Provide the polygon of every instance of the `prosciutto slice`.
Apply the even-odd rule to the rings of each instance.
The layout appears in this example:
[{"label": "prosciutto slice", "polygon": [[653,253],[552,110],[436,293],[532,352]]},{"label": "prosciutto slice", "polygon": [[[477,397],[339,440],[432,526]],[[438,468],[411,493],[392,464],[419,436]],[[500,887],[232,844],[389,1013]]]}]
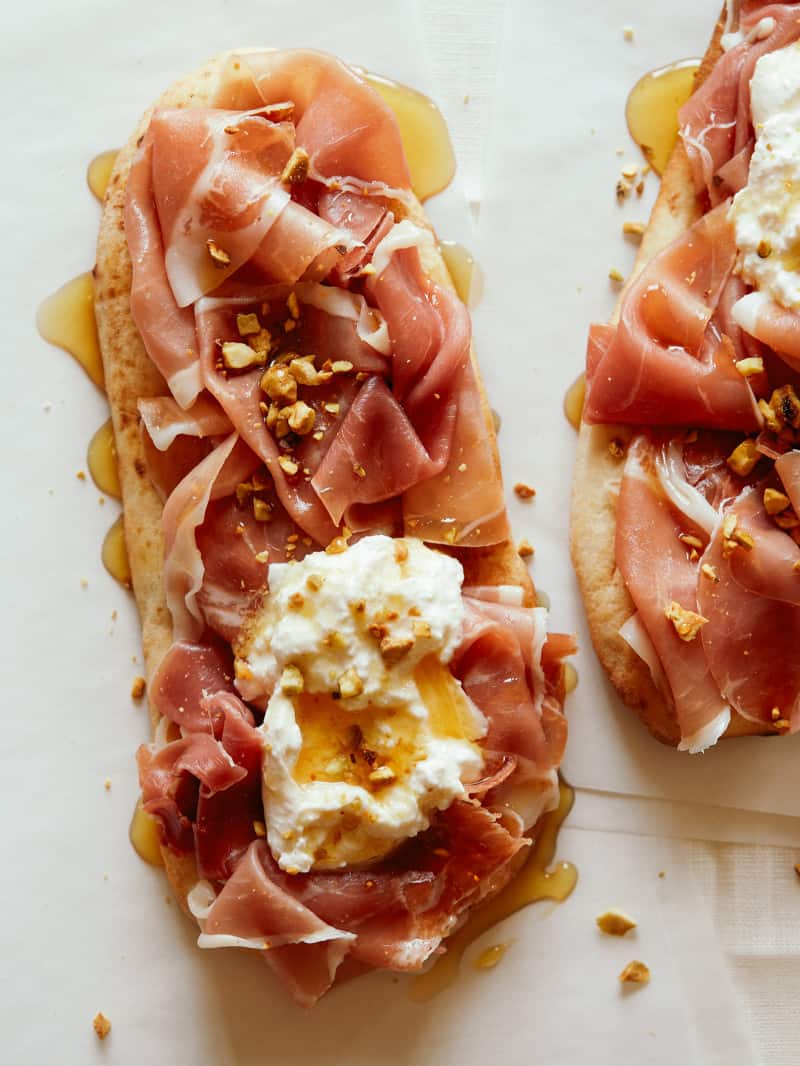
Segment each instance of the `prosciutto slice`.
[{"label": "prosciutto slice", "polygon": [[[698,587],[698,608],[708,622],[701,630],[702,646],[713,677],[724,697],[745,718],[770,726],[775,722],[773,710],[777,709],[780,719],[787,721],[792,732],[800,728],[800,660],[797,655],[800,638],[800,608],[795,594],[792,602],[771,597],[771,593],[785,593],[787,581],[800,579],[790,568],[785,575],[782,568],[790,562],[761,541],[762,530],[756,529],[757,539],[750,555],[766,553],[764,563],[744,564],[740,558],[740,548],[726,556],[721,533],[716,532],[703,556],[703,562],[713,567],[719,580],[702,582]],[[756,504],[749,489],[728,512],[742,516],[744,526],[751,527]],[[776,530],[791,545],[796,548],[788,536]],[[772,567],[781,567],[776,574]]]},{"label": "prosciutto slice", "polygon": [[167,383],[173,396],[181,407],[188,408],[200,393],[202,385],[197,357],[193,314],[190,309],[178,307],[168,281],[164,255],[164,243],[159,226],[153,188],[152,169],[154,134],[149,128],[131,169],[127,186],[124,217],[125,232],[131,259],[132,275],[130,298],[131,314],[150,358]]},{"label": "prosciutto slice", "polygon": [[800,450],[795,449],[785,453],[776,460],[775,469],[782,482],[784,490],[789,497],[795,513],[800,514]]},{"label": "prosciutto slice", "polygon": [[616,561],[645,630],[657,653],[669,686],[681,734],[681,747],[693,751],[705,747],[709,740],[707,728],[715,722],[725,722],[727,707],[705,655],[704,642],[696,638],[689,641],[682,641],[664,612],[674,601],[685,609],[703,614],[702,604],[698,605],[699,559],[693,561],[687,548],[678,538],[683,532],[705,539],[705,528],[685,514],[678,512],[659,487],[655,474],[656,450],[644,436],[639,436],[629,447],[618,503],[616,534]]},{"label": "prosciutto slice", "polygon": [[410,179],[397,121],[394,114],[372,87],[351,68],[332,56],[310,50],[249,53],[241,56],[240,61],[249,71],[261,99],[266,105],[288,100],[293,102],[297,144],[308,151],[314,171],[326,178],[344,176],[366,182],[378,182],[393,188],[409,190]]},{"label": "prosciutto slice", "polygon": [[733,340],[719,330],[715,315],[735,261],[736,251],[732,228],[726,217],[727,205],[723,205],[703,217],[663,251],[654,257],[633,283],[623,300],[618,326],[591,327],[587,360],[588,388],[583,418],[588,422],[613,422],[752,430],[760,426],[760,418],[750,386],[734,365],[736,351]]},{"label": "prosciutto slice", "polygon": [[259,466],[259,460],[233,433],[188,474],[173,491],[165,505],[162,516],[165,558],[163,576],[166,599],[173,621],[173,633],[176,639],[194,639],[203,631],[204,620],[196,597],[203,584],[204,566],[195,535],[205,516],[209,503],[214,499],[230,495],[237,484],[245,481]]}]

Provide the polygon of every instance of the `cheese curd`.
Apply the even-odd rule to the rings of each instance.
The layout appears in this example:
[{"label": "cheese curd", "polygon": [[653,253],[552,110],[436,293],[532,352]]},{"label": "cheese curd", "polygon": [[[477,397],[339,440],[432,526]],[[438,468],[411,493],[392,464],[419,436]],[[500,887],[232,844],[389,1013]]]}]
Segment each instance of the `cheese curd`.
[{"label": "cheese curd", "polygon": [[251,626],[236,663],[241,687],[270,694],[262,729],[264,738],[263,789],[268,844],[281,867],[291,873],[373,861],[428,826],[431,814],[465,793],[463,782],[479,776],[484,762],[476,741],[485,731],[485,721],[446,667],[460,639],[464,611],[461,595],[463,572],[459,562],[416,541],[375,535],[366,537],[340,554],[313,553],[300,562],[272,565],[269,570],[270,595]]},{"label": "cheese curd", "polygon": [[751,82],[751,109],[757,138],[750,165],[748,184],[735,196],[730,212],[740,256],[739,269],[743,279],[785,307],[800,309],[800,46],[796,43],[761,57],[757,62]]}]

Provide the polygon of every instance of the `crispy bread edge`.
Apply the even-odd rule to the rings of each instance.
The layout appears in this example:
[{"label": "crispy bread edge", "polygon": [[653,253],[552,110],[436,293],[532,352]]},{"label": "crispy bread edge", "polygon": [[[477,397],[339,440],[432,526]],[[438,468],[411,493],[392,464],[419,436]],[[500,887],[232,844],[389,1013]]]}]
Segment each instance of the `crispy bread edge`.
[{"label": "crispy bread edge", "polygon": [[[118,156],[106,192],[97,245],[97,264],[95,268],[95,308],[118,459],[124,511],[125,538],[131,567],[133,589],[141,620],[143,647],[148,681],[172,641],[172,627],[161,576],[163,567],[162,504],[148,478],[140,432],[137,404],[140,398],[167,394],[166,384],[149,359],[130,312],[131,263],[124,231],[124,203],[128,176],[140,142],[156,108],[205,106],[212,94],[224,57],[218,57],[168,89],[144,115]],[[527,603],[535,603],[533,581],[510,539],[489,548],[452,550],[465,567],[465,584],[512,584],[522,587]],[[169,883],[184,912],[189,915],[187,895],[199,878],[193,856],[178,856],[162,845],[162,855]],[[424,270],[439,285],[453,288],[451,278],[435,243],[421,254]],[[472,358],[480,386],[484,419],[494,442],[495,464],[500,469],[492,416],[473,349]],[[412,217],[416,223],[433,230],[421,205],[415,201]],[[150,705],[151,728],[154,732],[160,716]]]},{"label": "crispy bread edge", "polygon": [[[681,737],[673,705],[664,698],[654,684],[648,667],[619,635],[619,629],[634,612],[634,606],[615,562],[616,494],[621,480],[623,461],[612,456],[607,445],[614,439],[626,442],[635,434],[631,427],[580,424],[573,487],[570,542],[572,559],[582,593],[592,641],[600,662],[623,701],[633,709],[656,740],[676,747]],[[612,320],[616,322],[627,287],[649,261],[700,217],[688,159],[682,143],[678,141],[663,175],[660,191],[655,203],[630,277],[622,292]],[[721,40],[726,16],[723,10],[695,79],[695,88],[705,80],[722,53]],[[725,737],[763,733],[763,727],[733,712]]]}]

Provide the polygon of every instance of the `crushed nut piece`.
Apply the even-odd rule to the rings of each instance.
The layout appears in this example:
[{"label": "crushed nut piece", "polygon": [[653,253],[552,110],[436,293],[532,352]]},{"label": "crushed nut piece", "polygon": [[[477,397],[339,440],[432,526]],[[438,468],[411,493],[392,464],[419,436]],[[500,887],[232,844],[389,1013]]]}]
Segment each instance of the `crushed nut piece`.
[{"label": "crushed nut piece", "polygon": [[608,276],[611,281],[617,284],[620,284],[624,283],[625,279],[624,275],[617,269],[613,267],[609,269]]},{"label": "crushed nut piece", "polygon": [[773,391],[769,403],[779,423],[790,426],[795,429],[800,428],[800,401],[792,385],[785,385]]},{"label": "crushed nut piece", "polygon": [[637,960],[628,963],[619,976],[619,980],[624,983],[647,984],[650,979],[650,972],[648,967],[643,963]]},{"label": "crushed nut piece", "polygon": [[731,470],[740,476],[746,476],[750,474],[762,456],[756,446],[756,442],[751,438],[747,438],[740,443],[728,457],[726,461]]},{"label": "crushed nut piece", "polygon": [[634,32],[633,28],[629,26],[625,26],[622,31],[624,40],[628,42],[633,42],[634,38]]},{"label": "crushed nut piece", "polygon": [[340,406],[339,402],[328,401],[328,402],[323,403],[323,407],[326,412],[334,415],[338,415],[340,411]]},{"label": "crushed nut piece", "polygon": [[222,270],[230,265],[231,260],[230,255],[213,240],[209,238],[206,243],[208,252],[215,266]]},{"label": "crushed nut piece", "polygon": [[763,359],[759,356],[755,356],[742,359],[735,362],[735,368],[741,375],[747,378],[753,376],[763,373],[764,369]]},{"label": "crushed nut piece", "polygon": [[339,696],[344,699],[353,698],[359,696],[363,691],[363,683],[355,668],[349,667],[338,679],[337,685]]},{"label": "crushed nut piece", "polygon": [[287,298],[286,305],[292,318],[296,320],[299,319],[299,305],[297,295],[295,291],[292,291]]},{"label": "crushed nut piece", "polygon": [[256,553],[254,557],[256,562],[260,564],[264,564],[269,562],[269,556],[270,554],[268,549],[266,549],[257,553]]},{"label": "crushed nut piece", "polygon": [[256,520],[260,522],[269,522],[272,518],[272,508],[267,502],[257,497],[253,497],[252,502],[253,513]]},{"label": "crushed nut piece", "polygon": [[396,775],[394,771],[391,767],[384,765],[370,772],[368,776],[369,781],[376,784],[388,784],[396,779]]},{"label": "crushed nut piece", "polygon": [[146,687],[146,682],[144,676],[138,676],[132,681],[131,692],[131,699],[138,701],[143,697]]},{"label": "crushed nut piece", "polygon": [[763,495],[763,500],[765,511],[770,515],[776,515],[784,511],[789,507],[790,503],[789,497],[784,493],[773,488],[765,488]]},{"label": "crushed nut piece", "polygon": [[284,454],[278,457],[278,464],[286,475],[291,477],[296,475],[299,470],[299,464]]},{"label": "crushed nut piece", "polygon": [[781,424],[774,410],[767,401],[763,399],[758,399],[758,408],[765,422],[766,427],[774,433],[780,432],[781,428]]},{"label": "crushed nut piece", "polygon": [[222,355],[222,361],[225,368],[231,370],[241,370],[264,365],[266,361],[266,352],[258,352],[248,344],[241,342],[224,342],[221,349]]},{"label": "crushed nut piece", "polygon": [[522,500],[529,500],[535,497],[536,493],[535,489],[525,483],[519,482],[514,485],[514,491],[518,498]]},{"label": "crushed nut piece", "polygon": [[622,231],[624,235],[631,236],[641,239],[645,231],[645,223],[634,221],[627,221],[623,223]]},{"label": "crushed nut piece", "polygon": [[284,401],[286,403],[294,403],[297,398],[297,383],[294,377],[286,367],[281,365],[274,365],[267,369],[261,378],[260,387],[271,399]]},{"label": "crushed nut piece", "polygon": [[304,677],[300,669],[296,665],[290,664],[285,667],[281,676],[281,691],[287,695],[297,695],[303,692],[305,688],[305,684]]},{"label": "crushed nut piece", "polygon": [[385,662],[391,665],[401,661],[410,651],[413,648],[415,641],[413,637],[404,637],[394,638],[388,635],[382,638],[380,642],[380,653]]},{"label": "crushed nut piece", "polygon": [[634,164],[627,164],[621,171],[622,177],[630,180],[636,177],[639,168]]},{"label": "crushed nut piece", "polygon": [[421,639],[431,638],[432,632],[430,624],[424,620],[415,620],[412,624],[412,631],[415,637]]},{"label": "crushed nut piece", "polygon": [[309,405],[299,400],[290,406],[284,409],[283,413],[287,416],[288,426],[295,433],[299,435],[307,435],[313,428],[316,418],[316,413]]},{"label": "crushed nut piece", "polygon": [[634,919],[618,909],[613,908],[604,912],[596,918],[596,923],[599,929],[605,934],[615,936],[623,936],[632,929],[636,928],[637,924]]},{"label": "crushed nut piece", "polygon": [[331,370],[334,374],[343,373],[348,373],[354,369],[354,364],[348,360],[334,360],[331,364]]},{"label": "crushed nut piece", "polygon": [[695,535],[682,533],[678,535],[678,539],[684,544],[692,548],[699,549],[703,549],[703,541]]},{"label": "crushed nut piece", "polygon": [[253,823],[253,830],[256,836],[262,838],[266,836],[266,827],[264,821],[254,820]]},{"label": "crushed nut piece", "polygon": [[76,471],[76,476],[78,480],[85,481],[86,479],[86,475],[85,471],[81,470]]},{"label": "crushed nut piece", "polygon": [[281,182],[292,185],[299,184],[305,181],[308,175],[309,167],[309,156],[307,151],[301,147],[297,147],[287,162],[281,175]]},{"label": "crushed nut piece", "polygon": [[93,1028],[98,1038],[102,1041],[107,1037],[111,1030],[111,1022],[102,1012],[98,1012],[93,1021]]},{"label": "crushed nut piece", "polygon": [[253,313],[240,314],[240,313],[236,315],[236,322],[239,335],[243,337],[258,334],[262,328],[257,314]]},{"label": "crushed nut piece", "polygon": [[720,580],[714,566],[705,562],[701,567],[702,574],[708,579],[717,582]]},{"label": "crushed nut piece", "polygon": [[517,550],[518,555],[522,558],[527,558],[533,556],[535,552],[534,548],[527,539],[522,539],[519,543]]},{"label": "crushed nut piece", "polygon": [[757,246],[757,255],[762,259],[768,258],[772,253],[772,247],[769,241],[765,239],[762,239]]},{"label": "crushed nut piece", "polygon": [[394,547],[394,557],[396,562],[399,563],[405,562],[408,558],[409,552],[407,543],[403,540],[396,540]]},{"label": "crushed nut piece", "polygon": [[106,791],[110,791],[112,786],[112,782],[110,778],[106,778],[104,781],[104,788]]},{"label": "crushed nut piece", "polygon": [[672,601],[665,609],[665,616],[673,625],[678,636],[685,642],[690,642],[696,638],[701,628],[708,620],[698,613],[682,607],[678,602]]}]

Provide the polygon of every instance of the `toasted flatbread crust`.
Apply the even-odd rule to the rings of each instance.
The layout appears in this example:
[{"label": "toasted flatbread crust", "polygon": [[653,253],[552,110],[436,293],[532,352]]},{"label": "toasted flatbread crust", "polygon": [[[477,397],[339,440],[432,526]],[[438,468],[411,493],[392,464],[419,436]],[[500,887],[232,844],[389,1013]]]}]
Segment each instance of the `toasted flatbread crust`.
[{"label": "toasted flatbread crust", "polygon": [[[608,446],[613,439],[627,442],[636,432],[631,426],[581,424],[578,437],[571,515],[571,555],[583,596],[591,636],[598,658],[623,701],[632,708],[657,740],[676,747],[681,738],[674,707],[655,687],[648,667],[619,635],[619,629],[636,610],[615,562],[616,498],[622,475],[623,460],[612,457]],[[670,158],[630,277],[620,296],[612,321],[616,321],[628,286],[648,262],[700,217],[687,155],[680,139]],[[726,26],[724,9],[695,78],[695,89],[705,80],[722,53],[720,40]],[[725,737],[770,732],[733,712]]]},{"label": "toasted flatbread crust", "polygon": [[[166,383],[150,361],[130,312],[131,263],[124,230],[124,201],[128,177],[139,144],[156,108],[207,106],[225,57],[221,55],[168,89],[145,114],[119,154],[107,188],[97,245],[97,264],[95,268],[95,309],[118,458],[124,513],[125,538],[130,561],[133,589],[140,615],[146,671],[149,680],[172,641],[172,626],[162,582],[163,542],[161,527],[162,504],[148,477],[140,433],[137,403],[140,398],[169,394]],[[450,550],[464,565],[465,584],[510,584],[522,587],[527,604],[535,603],[535,590],[527,569],[510,540],[489,548]],[[188,914],[187,895],[199,878],[193,856],[178,856],[162,845],[162,854],[169,882],[183,910]],[[454,287],[435,243],[421,254],[424,270],[441,286]],[[473,350],[472,357],[481,390],[484,419],[494,441],[493,422]],[[412,217],[417,224],[432,229],[421,205],[415,201]],[[154,732],[160,717],[151,704],[151,725]],[[495,441],[495,461],[499,475],[500,465]]]}]

